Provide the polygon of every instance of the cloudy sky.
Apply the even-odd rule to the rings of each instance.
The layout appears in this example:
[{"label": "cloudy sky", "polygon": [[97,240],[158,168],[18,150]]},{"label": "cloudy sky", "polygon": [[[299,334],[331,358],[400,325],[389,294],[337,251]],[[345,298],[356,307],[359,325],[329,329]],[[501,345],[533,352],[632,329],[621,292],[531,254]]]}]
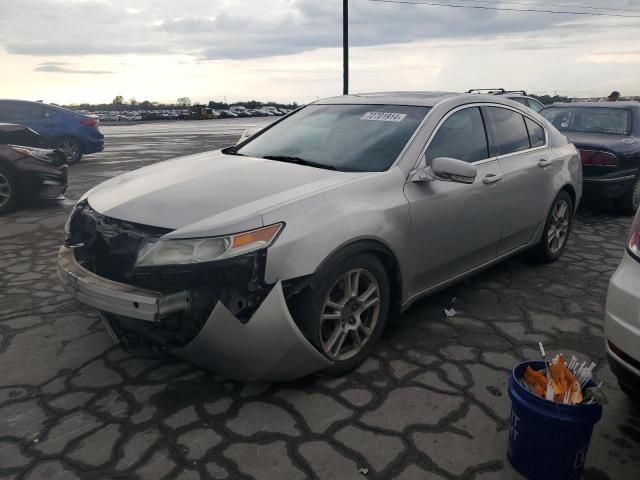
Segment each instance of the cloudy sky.
[{"label": "cloudy sky", "polygon": [[[233,100],[250,99],[304,102],[341,93],[342,0],[0,0],[0,98],[40,99],[56,103],[109,102],[117,95],[144,100],[172,101],[185,95],[195,100],[222,99]],[[561,93],[579,96],[604,95],[615,89],[625,94],[640,95],[640,18],[627,18],[454,8],[350,0],[351,56],[351,91],[408,90],[464,90],[476,87],[524,88],[534,93]],[[640,2],[634,0],[534,0],[414,0],[422,2],[503,8],[597,12],[580,6],[602,7],[610,13],[640,17]],[[548,7],[557,3],[566,7]]]}]

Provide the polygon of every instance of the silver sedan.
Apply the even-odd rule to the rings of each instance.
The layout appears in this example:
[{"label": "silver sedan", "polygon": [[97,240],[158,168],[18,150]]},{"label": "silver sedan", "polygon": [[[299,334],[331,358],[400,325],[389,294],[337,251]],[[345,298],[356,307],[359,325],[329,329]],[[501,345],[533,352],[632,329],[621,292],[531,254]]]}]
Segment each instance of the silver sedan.
[{"label": "silver sedan", "polygon": [[233,147],[166,161],[109,180],[83,195],[67,223],[67,240],[59,253],[59,273],[62,283],[77,299],[98,309],[110,334],[126,348],[150,348],[167,351],[240,380],[287,380],[318,371],[337,376],[353,370],[372,350],[390,316],[400,313],[420,298],[526,249],[542,262],[554,261],[562,254],[582,192],[580,158],[576,149],[545,119],[517,102],[494,96],[405,92],[346,96],[320,101],[295,111]]}]

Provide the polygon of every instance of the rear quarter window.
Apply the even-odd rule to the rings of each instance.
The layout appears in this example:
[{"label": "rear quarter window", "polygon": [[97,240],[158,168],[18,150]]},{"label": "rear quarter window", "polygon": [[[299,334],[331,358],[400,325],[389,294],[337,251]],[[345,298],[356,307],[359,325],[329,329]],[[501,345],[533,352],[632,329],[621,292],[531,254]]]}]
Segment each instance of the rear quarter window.
[{"label": "rear quarter window", "polygon": [[545,145],[546,141],[545,133],[544,129],[540,125],[533,121],[525,117],[525,121],[527,129],[529,134],[530,142],[532,148],[539,147]]}]

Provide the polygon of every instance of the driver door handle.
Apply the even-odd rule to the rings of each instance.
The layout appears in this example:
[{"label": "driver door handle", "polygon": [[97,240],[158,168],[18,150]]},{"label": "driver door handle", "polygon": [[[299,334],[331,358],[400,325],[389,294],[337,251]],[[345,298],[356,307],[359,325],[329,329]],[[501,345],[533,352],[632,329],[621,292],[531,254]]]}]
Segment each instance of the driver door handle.
[{"label": "driver door handle", "polygon": [[504,174],[489,174],[484,177],[483,182],[483,183],[487,185],[492,184],[498,182],[504,178]]},{"label": "driver door handle", "polygon": [[540,161],[539,159],[538,165],[540,168],[544,168],[550,165],[551,165],[552,161],[547,159],[541,159]]}]

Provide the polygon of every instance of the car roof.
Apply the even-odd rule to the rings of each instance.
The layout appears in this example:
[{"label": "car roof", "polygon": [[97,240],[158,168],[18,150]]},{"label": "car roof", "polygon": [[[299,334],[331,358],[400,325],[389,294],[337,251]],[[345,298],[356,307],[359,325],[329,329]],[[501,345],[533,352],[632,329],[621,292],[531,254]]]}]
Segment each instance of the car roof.
[{"label": "car roof", "polygon": [[640,108],[640,103],[631,101],[619,101],[615,102],[575,102],[571,103],[567,102],[556,102],[546,108],[555,107],[575,107],[596,108],[600,107],[615,108]]},{"label": "car roof", "polygon": [[369,104],[415,106],[433,107],[444,100],[452,98],[466,98],[473,102],[502,103],[499,96],[493,95],[462,93],[449,92],[409,91],[396,91],[392,92],[381,92],[363,93],[333,97],[325,99],[315,102],[315,104],[356,104],[365,105]]},{"label": "car roof", "polygon": [[0,103],[5,102],[11,102],[22,103],[33,104],[45,107],[54,109],[68,113],[72,113],[78,115],[84,115],[80,113],[72,110],[70,110],[65,108],[58,105],[54,105],[42,102],[43,101],[33,101],[17,99],[0,99]]}]

